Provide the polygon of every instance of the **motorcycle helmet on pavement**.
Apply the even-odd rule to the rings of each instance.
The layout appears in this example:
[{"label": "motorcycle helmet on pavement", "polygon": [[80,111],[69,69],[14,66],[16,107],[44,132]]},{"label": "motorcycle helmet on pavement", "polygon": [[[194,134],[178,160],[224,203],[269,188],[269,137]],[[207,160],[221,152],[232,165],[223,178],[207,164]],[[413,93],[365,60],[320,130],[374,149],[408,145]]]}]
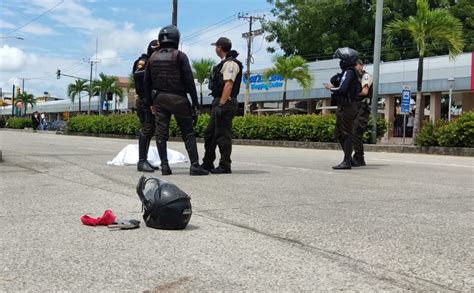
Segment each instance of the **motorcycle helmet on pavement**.
[{"label": "motorcycle helmet on pavement", "polygon": [[147,226],[158,229],[173,230],[185,229],[190,220],[192,213],[192,208],[189,195],[175,185],[171,183],[156,177],[147,178],[142,175],[137,185],[136,191],[144,207],[144,213],[143,218]]}]

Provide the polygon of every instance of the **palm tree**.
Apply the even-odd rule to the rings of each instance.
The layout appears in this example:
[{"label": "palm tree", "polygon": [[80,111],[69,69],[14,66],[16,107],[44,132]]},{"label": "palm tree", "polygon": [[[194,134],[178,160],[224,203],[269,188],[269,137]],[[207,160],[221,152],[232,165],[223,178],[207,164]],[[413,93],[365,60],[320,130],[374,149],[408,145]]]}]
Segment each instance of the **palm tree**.
[{"label": "palm tree", "polygon": [[[24,107],[25,107],[24,114],[26,115],[28,103],[32,108],[36,105],[36,100],[32,94],[28,94],[26,91],[21,93],[15,98],[15,102],[21,102]],[[21,111],[20,114],[21,116]]]},{"label": "palm tree", "polygon": [[[102,101],[104,101],[107,94],[110,94],[115,95],[119,97],[119,101],[122,102],[124,97],[123,93],[123,89],[121,87],[117,86],[117,82],[118,78],[114,76],[108,76],[102,73],[99,74],[100,80],[97,80],[93,81],[93,89],[94,91],[98,91],[100,94],[99,113],[101,113],[101,105]],[[108,110],[108,105],[107,107],[107,112]]]},{"label": "palm tree", "polygon": [[390,46],[394,38],[398,37],[403,32],[408,32],[413,40],[416,44],[419,57],[418,64],[417,87],[416,106],[414,130],[414,135],[420,129],[424,113],[424,103],[422,93],[423,67],[423,60],[425,56],[427,46],[431,44],[438,44],[447,45],[450,58],[454,58],[457,54],[461,53],[464,46],[464,42],[462,34],[462,24],[457,18],[453,17],[447,9],[438,9],[430,10],[428,0],[416,0],[417,12],[415,16],[411,16],[404,20],[398,19],[391,22],[385,27],[386,41]]},{"label": "palm tree", "polygon": [[308,66],[304,58],[297,56],[284,57],[286,56],[277,56],[274,60],[273,67],[268,70],[264,72],[264,79],[267,80],[273,75],[279,75],[283,77],[284,83],[283,102],[282,111],[283,115],[285,114],[286,102],[287,87],[287,83],[289,79],[295,79],[298,83],[305,90],[311,89],[312,83],[312,77],[309,72]]},{"label": "palm tree", "polygon": [[211,73],[213,67],[215,63],[212,59],[208,59],[202,58],[199,60],[194,60],[192,61],[193,73],[194,77],[198,82],[200,85],[200,103],[202,107],[203,101],[203,93],[202,86],[205,80],[208,79]]},{"label": "palm tree", "polygon": [[90,89],[88,89],[88,85],[86,80],[82,80],[78,79],[73,83],[68,85],[67,94],[71,99],[72,103],[74,103],[76,96],[78,96],[79,102],[79,112],[81,112],[81,92],[86,92]]}]

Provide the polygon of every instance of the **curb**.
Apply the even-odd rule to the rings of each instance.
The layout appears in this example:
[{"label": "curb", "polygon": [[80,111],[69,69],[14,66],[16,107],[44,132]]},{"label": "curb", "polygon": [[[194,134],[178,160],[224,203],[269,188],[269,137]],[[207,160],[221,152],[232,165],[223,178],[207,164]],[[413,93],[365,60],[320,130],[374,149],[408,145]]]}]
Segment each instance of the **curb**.
[{"label": "curb", "polygon": [[[365,151],[372,152],[408,153],[417,154],[444,155],[453,156],[474,157],[474,148],[448,147],[429,147],[409,145],[382,145],[364,144]],[[336,143],[326,142],[296,141],[253,140],[240,139],[233,139],[233,144],[236,145],[261,146],[296,148],[330,150],[339,150],[340,146]],[[70,133],[66,131],[49,132],[47,131],[38,131],[35,133],[77,136],[100,137],[106,138],[129,139],[133,140],[138,139],[137,135],[98,134],[78,133]],[[27,132],[33,133],[33,130],[23,130],[2,128],[1,130]],[[178,137],[171,137],[168,141],[182,141],[182,139]],[[204,138],[196,138],[197,142],[202,143],[204,142]],[[0,151],[0,161],[1,159],[1,149]]]}]

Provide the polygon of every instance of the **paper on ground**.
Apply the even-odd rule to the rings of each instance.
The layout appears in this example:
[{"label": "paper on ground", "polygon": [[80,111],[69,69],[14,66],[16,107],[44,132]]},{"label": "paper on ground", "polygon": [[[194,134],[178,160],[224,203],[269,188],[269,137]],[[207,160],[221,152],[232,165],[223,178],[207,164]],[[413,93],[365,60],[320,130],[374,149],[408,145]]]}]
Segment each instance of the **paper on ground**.
[{"label": "paper on ground", "polygon": [[[139,157],[138,146],[137,144],[130,144],[123,148],[119,153],[112,161],[108,161],[107,164],[120,166],[127,165],[136,165]],[[178,163],[189,162],[185,155],[177,151],[171,150],[173,149],[168,149],[168,158],[169,164],[176,164]],[[155,166],[159,166],[161,162],[160,158],[158,154],[156,146],[150,146],[148,153],[148,160],[151,164]]]}]

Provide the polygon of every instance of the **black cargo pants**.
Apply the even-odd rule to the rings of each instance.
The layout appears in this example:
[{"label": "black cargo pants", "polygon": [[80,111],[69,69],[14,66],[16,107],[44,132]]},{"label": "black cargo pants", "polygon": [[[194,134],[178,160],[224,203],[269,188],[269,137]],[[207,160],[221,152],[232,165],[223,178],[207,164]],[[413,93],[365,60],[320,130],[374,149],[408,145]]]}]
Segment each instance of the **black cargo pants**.
[{"label": "black cargo pants", "polygon": [[232,122],[233,118],[237,112],[238,106],[238,102],[236,98],[233,98],[224,105],[222,106],[222,113],[218,116],[215,110],[219,102],[219,98],[214,99],[209,123],[204,133],[205,145],[205,152],[203,160],[203,168],[209,168],[214,166],[214,162],[216,158],[216,148],[218,146],[221,157],[219,162],[219,166],[226,170],[231,170],[232,135]]}]

